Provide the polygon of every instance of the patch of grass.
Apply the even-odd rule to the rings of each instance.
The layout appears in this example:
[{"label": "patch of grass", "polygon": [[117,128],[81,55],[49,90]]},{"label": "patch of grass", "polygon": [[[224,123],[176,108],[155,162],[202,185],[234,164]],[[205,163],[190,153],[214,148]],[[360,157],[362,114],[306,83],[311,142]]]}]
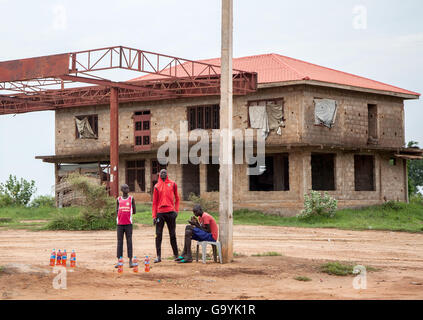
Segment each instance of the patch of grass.
[{"label": "patch of grass", "polygon": [[[24,207],[0,207],[0,226],[9,229],[21,229],[38,230],[42,229],[47,225],[49,221],[61,215],[71,216],[75,216],[79,214],[80,208],[76,207],[59,208],[49,207],[40,207],[36,208]],[[36,221],[38,220],[45,220],[42,222]]]},{"label": "patch of grass", "polygon": [[295,280],[300,281],[306,282],[311,281],[313,280],[305,276],[298,276],[294,278]]},{"label": "patch of grass", "polygon": [[[382,205],[367,207],[359,209],[346,209],[338,210],[333,218],[313,217],[306,220],[302,220],[295,217],[284,217],[265,214],[259,211],[254,211],[243,209],[234,211],[234,225],[283,226],[309,228],[333,228],[349,230],[381,230],[415,232],[423,233],[423,203],[419,201],[412,201],[408,204],[395,202],[388,202]],[[49,207],[31,208],[9,207],[1,207],[0,212],[0,227],[15,229],[31,229],[35,230],[46,227],[50,221],[58,217],[66,216],[55,223],[57,228],[59,223],[71,226],[71,230],[86,230],[86,226],[76,218],[72,227],[68,217],[80,215],[81,207],[71,207],[59,209]],[[134,223],[152,225],[151,204],[137,203],[137,212],[134,216]],[[178,215],[176,223],[181,224],[187,224],[193,213],[188,210],[181,210]],[[115,229],[113,223],[108,224],[103,221],[96,221],[94,231],[98,228]],[[30,224],[26,220],[47,220],[47,222]],[[208,212],[219,222],[218,213],[214,212]],[[23,219],[27,223],[20,223]]]},{"label": "patch of grass", "polygon": [[[353,272],[355,264],[346,264],[338,262],[329,262],[320,266],[320,271],[327,274],[332,275],[343,276],[352,275],[355,273]],[[365,266],[367,272],[377,271],[381,270],[370,266]]]},{"label": "patch of grass", "polygon": [[353,274],[353,270],[354,266],[350,264],[343,264],[339,262],[329,262],[320,266],[320,268],[321,272],[326,273],[330,275],[344,276],[351,275]]},{"label": "patch of grass", "polygon": [[402,202],[392,201],[387,201],[381,205],[381,208],[384,210],[391,210],[398,211],[406,208],[407,206],[407,204]]},{"label": "patch of grass", "polygon": [[371,266],[366,266],[366,271],[370,272],[374,272],[382,270],[380,268],[376,268]]},{"label": "patch of grass", "polygon": [[269,251],[271,252],[267,252],[254,254],[252,256],[256,257],[271,256],[281,256],[283,255],[277,252]]},{"label": "patch of grass", "polygon": [[233,256],[236,257],[246,257],[246,255],[241,253],[235,252],[233,252]]},{"label": "patch of grass", "polygon": [[41,207],[37,208],[23,207],[0,207],[0,218],[10,218],[16,220],[48,220],[54,218],[57,214],[62,213],[68,215],[78,215],[80,208],[76,207],[57,208],[53,207]]},{"label": "patch of grass", "polygon": [[408,204],[395,202],[396,203],[388,202],[386,204],[355,209],[346,209],[338,210],[333,218],[319,217],[311,217],[306,220],[302,220],[295,217],[284,217],[273,215],[267,215],[261,212],[243,209],[234,211],[234,224],[255,225],[282,226],[312,228],[333,228],[351,230],[381,230],[415,232],[423,232],[423,204],[417,201],[413,201]]},{"label": "patch of grass", "polygon": [[74,216],[60,215],[53,220],[48,223],[43,229],[48,230],[68,230],[72,231],[95,230],[112,230],[116,229],[116,222],[112,220],[106,218],[102,218],[94,219],[90,221],[83,219],[80,215]]}]

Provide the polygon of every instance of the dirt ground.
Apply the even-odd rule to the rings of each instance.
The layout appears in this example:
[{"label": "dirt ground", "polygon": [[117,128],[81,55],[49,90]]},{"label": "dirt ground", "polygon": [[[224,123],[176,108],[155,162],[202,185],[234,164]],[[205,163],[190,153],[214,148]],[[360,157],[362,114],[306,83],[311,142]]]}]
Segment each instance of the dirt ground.
[{"label": "dirt ground", "polygon": [[[423,299],[423,234],[373,231],[350,231],[330,229],[307,229],[282,227],[234,226],[234,251],[240,255],[230,264],[220,265],[208,260],[206,265],[201,263],[181,264],[166,260],[157,265],[152,264],[151,272],[134,274],[127,266],[127,259],[123,275],[119,276],[113,267],[116,262],[115,254],[116,238],[114,231],[88,232],[36,232],[21,230],[0,230],[0,266],[6,266],[0,274],[0,299],[220,299]],[[318,266],[327,261],[344,261],[378,268],[378,271],[367,272],[367,289],[353,289],[353,276],[341,277],[321,273]],[[77,267],[74,272],[67,272],[67,289],[55,289],[52,283],[56,276],[48,266],[50,253],[53,248],[77,251]],[[141,225],[134,232],[134,251],[139,258],[148,255],[154,257],[154,227]],[[171,256],[169,237],[165,234],[162,247],[164,257]],[[254,257],[250,255],[270,251],[280,252],[282,256]],[[177,225],[178,244],[182,247],[184,225]],[[306,276],[313,280],[307,282],[294,280],[298,276]],[[13,270],[14,265],[21,265]]]}]

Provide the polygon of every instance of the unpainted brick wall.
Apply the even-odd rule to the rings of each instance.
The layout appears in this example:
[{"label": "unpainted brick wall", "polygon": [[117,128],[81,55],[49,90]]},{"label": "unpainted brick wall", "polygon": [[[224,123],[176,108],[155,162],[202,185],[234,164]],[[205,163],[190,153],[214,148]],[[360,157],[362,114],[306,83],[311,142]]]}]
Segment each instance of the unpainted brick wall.
[{"label": "unpainted brick wall", "polygon": [[[365,146],[368,140],[368,104],[376,104],[378,112],[378,135],[379,141],[378,146],[385,147],[403,147],[405,142],[404,133],[403,100],[400,98],[336,89],[307,86],[304,92],[304,142],[319,144],[329,144]],[[336,100],[338,106],[335,124],[332,128],[314,125],[314,105],[313,100],[316,98],[324,98]]]},{"label": "unpainted brick wall", "polygon": [[[96,106],[92,107],[71,108],[56,111],[56,155],[102,152],[108,152],[110,135],[109,106]],[[130,151],[134,144],[134,130],[133,115],[135,111],[151,110],[151,140],[153,145],[158,143],[157,136],[161,130],[166,128],[174,130],[179,137],[180,122],[187,120],[186,108],[189,106],[219,104],[219,100],[215,98],[203,98],[201,99],[184,99],[167,102],[133,103],[120,105],[119,120],[119,141],[121,149]],[[255,94],[241,97],[234,97],[233,128],[248,129],[248,100],[267,99],[285,97],[285,108],[286,126],[283,130],[282,136],[278,136],[275,132],[271,132],[266,142],[269,145],[276,145],[282,143],[294,143],[300,141],[300,117],[302,97],[302,89],[290,87],[284,88],[264,89]],[[99,130],[98,139],[76,139],[75,132],[75,115],[98,114],[98,126]]]},{"label": "unpainted brick wall", "polygon": [[[377,104],[379,117],[379,146],[400,147],[404,144],[403,101],[399,98],[318,87],[305,86],[285,87],[261,89],[253,94],[234,98],[234,128],[248,128],[248,100],[284,98],[286,126],[282,131],[282,136],[278,136],[275,132],[271,132],[266,142],[267,146],[266,152],[289,152],[289,170],[290,190],[266,192],[249,191],[246,165],[234,165],[234,208],[247,207],[284,214],[296,214],[303,206],[303,195],[311,190],[311,179],[310,156],[311,152],[328,152],[317,148],[289,149],[280,147],[281,144],[294,144],[299,142],[315,144],[333,143],[343,145],[367,146],[367,104]],[[380,203],[385,200],[404,200],[406,192],[403,161],[398,158],[396,166],[389,166],[389,154],[375,154],[375,191],[354,191],[354,152],[329,151],[336,153],[335,162],[336,190],[328,193],[338,199],[340,206],[360,206]],[[94,106],[90,107],[71,108],[56,111],[56,155],[102,152],[109,153],[109,106]],[[152,144],[157,143],[157,134],[164,128],[173,129],[178,135],[180,122],[186,120],[186,106],[218,104],[219,99],[211,98],[121,104],[119,116],[119,138],[121,147],[132,150],[134,142],[133,114],[137,111],[151,110],[151,124]],[[314,111],[313,98],[333,98],[338,101],[338,112],[335,125],[332,129],[314,126]],[[75,139],[75,115],[98,114],[99,137],[95,140]],[[125,161],[129,159],[146,159],[146,192],[134,195],[138,201],[151,201],[151,160],[156,158],[156,154],[152,152],[138,154],[120,159],[119,178],[120,185],[125,182]],[[210,199],[218,200],[218,192],[206,192],[206,172],[205,165],[200,165],[200,186],[201,196]],[[168,167],[169,177],[178,184],[180,197],[182,194],[182,170],[180,165],[171,163]]]},{"label": "unpainted brick wall", "polygon": [[[289,169],[290,191],[273,191],[269,192],[249,191],[249,179],[246,173],[247,165],[234,165],[233,187],[235,191],[233,197],[235,207],[258,209],[285,215],[297,214],[303,206],[304,194],[312,191],[311,180],[311,154],[316,152],[335,153],[335,186],[336,190],[327,192],[333,197],[339,200],[339,207],[356,207],[377,204],[390,200],[406,201],[405,182],[403,160],[397,159],[396,167],[389,164],[390,156],[377,153],[362,153],[375,156],[374,181],[376,191],[355,191],[354,174],[354,155],[357,153],[324,151],[319,149],[312,149],[308,151],[289,151]],[[206,174],[205,165],[200,169],[201,196],[207,199],[218,201],[218,192],[205,192]]]},{"label": "unpainted brick wall", "polygon": [[[379,146],[394,147],[400,147],[404,145],[404,130],[403,101],[399,98],[320,87],[304,86],[289,86],[283,87],[261,89],[255,94],[234,98],[233,127],[244,129],[248,128],[248,100],[284,98],[284,110],[286,127],[282,129],[281,137],[271,130],[266,142],[268,146],[284,144],[292,144],[300,142],[315,144],[334,144],[352,146],[366,146],[368,138],[368,117],[367,108],[368,104],[376,104],[378,111]],[[110,125],[109,121],[108,106],[97,106],[65,109],[56,111],[56,154],[67,154],[102,151],[107,152],[109,145]],[[167,102],[134,103],[121,105],[119,116],[119,139],[121,147],[126,150],[132,150],[134,142],[134,131],[133,115],[135,111],[151,110],[151,139],[153,144],[158,144],[157,135],[164,128],[173,129],[179,136],[180,122],[187,120],[186,107],[196,105],[218,104],[219,100],[215,98],[202,98],[204,99],[179,100]],[[337,115],[335,125],[331,129],[314,125],[314,98],[326,98],[335,99],[338,103]],[[94,140],[75,139],[75,115],[98,114],[98,124],[99,132],[98,139]]]}]

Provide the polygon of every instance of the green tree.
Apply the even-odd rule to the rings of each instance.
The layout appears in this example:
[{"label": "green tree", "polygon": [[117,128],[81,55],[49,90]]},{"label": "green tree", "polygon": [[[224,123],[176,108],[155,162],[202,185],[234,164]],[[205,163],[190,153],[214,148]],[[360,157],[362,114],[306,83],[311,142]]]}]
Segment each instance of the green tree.
[{"label": "green tree", "polygon": [[408,142],[407,147],[409,148],[418,147],[418,143],[419,142],[415,141],[412,140]]},{"label": "green tree", "polygon": [[51,196],[47,195],[40,195],[32,200],[29,206],[34,208],[45,207],[54,207],[55,205],[55,198]]},{"label": "green tree", "polygon": [[26,206],[29,202],[33,194],[35,193],[36,189],[34,180],[28,181],[22,178],[21,177],[19,181],[15,176],[9,175],[8,180],[4,183],[0,183],[0,194],[3,199],[3,203],[9,203],[12,205],[22,206]]},{"label": "green tree", "polygon": [[[423,160],[408,160],[407,163],[408,172],[409,184],[409,195],[415,194],[418,190],[417,186],[423,186]],[[414,147],[418,147],[418,142],[414,141],[410,141],[407,145],[409,148]]]}]

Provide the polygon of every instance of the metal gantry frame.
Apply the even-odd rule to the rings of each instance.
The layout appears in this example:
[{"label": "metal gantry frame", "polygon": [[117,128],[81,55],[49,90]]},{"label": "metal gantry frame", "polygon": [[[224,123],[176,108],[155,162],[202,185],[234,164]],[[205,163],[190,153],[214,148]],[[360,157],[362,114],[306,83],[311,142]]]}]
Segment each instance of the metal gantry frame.
[{"label": "metal gantry frame", "polygon": [[[118,137],[118,113],[119,103],[135,101],[148,101],[205,96],[220,96],[221,66],[122,46],[109,47],[40,57],[0,62],[0,115],[59,109],[73,107],[110,104],[110,164],[111,196],[117,196],[119,192],[118,181],[119,146]],[[233,95],[243,95],[256,91],[257,87],[257,73],[232,69]],[[112,69],[120,69],[137,72],[149,75],[146,79],[140,78],[130,81],[113,81],[97,74]],[[90,85],[74,87],[81,83]]]},{"label": "metal gantry frame", "polygon": [[[107,104],[110,97],[110,87],[119,88],[118,96],[120,102],[141,101],[147,101],[185,97],[220,95],[220,66],[122,46],[109,47],[34,58],[0,62],[0,114],[11,114],[97,104]],[[256,91],[257,85],[257,73],[249,72],[233,69],[234,95],[241,95]],[[98,76],[99,72],[114,69],[121,69],[153,75],[147,80],[117,82]],[[86,83],[92,86],[79,87],[75,88],[73,83]]]}]

